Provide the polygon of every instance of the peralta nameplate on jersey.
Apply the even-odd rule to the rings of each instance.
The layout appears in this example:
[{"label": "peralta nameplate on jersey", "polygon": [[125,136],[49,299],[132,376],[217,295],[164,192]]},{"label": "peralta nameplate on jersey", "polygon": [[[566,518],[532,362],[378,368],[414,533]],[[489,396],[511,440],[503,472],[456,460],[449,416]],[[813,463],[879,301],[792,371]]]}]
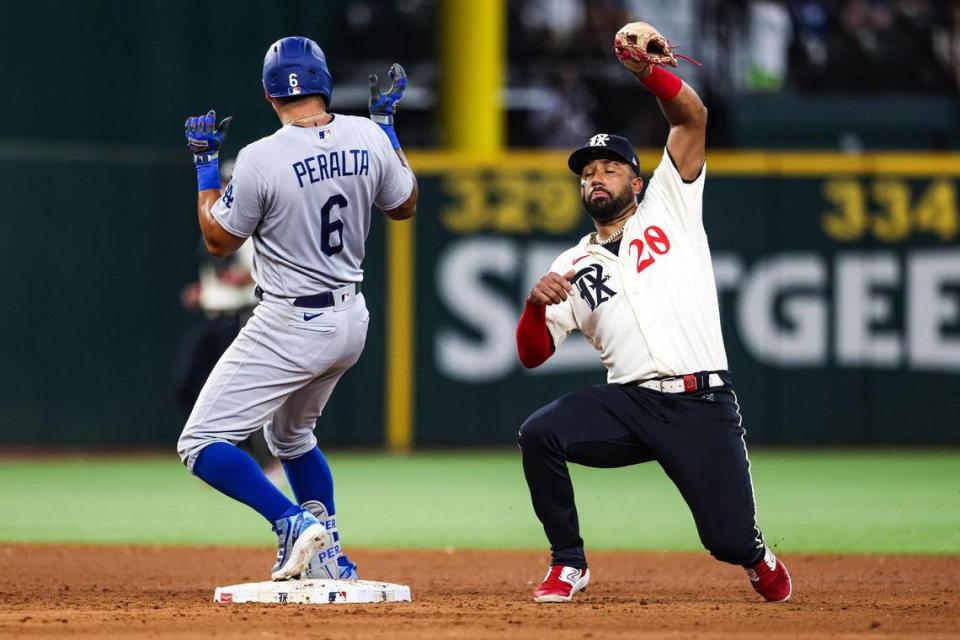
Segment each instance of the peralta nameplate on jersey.
[{"label": "peralta nameplate on jersey", "polygon": [[411,592],[409,586],[365,580],[291,580],[248,583],[219,587],[215,590],[214,601],[218,603],[310,604],[314,605],[337,604],[370,604],[388,602],[411,602]]}]

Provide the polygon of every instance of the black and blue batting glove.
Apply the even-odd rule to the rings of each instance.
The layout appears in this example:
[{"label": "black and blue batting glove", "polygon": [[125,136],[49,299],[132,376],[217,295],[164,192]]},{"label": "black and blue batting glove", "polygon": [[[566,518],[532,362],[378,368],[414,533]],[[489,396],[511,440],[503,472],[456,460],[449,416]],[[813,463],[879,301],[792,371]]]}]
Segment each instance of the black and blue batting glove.
[{"label": "black and blue batting glove", "polygon": [[217,126],[215,110],[210,110],[206,115],[188,118],[185,123],[185,136],[188,148],[192,153],[197,172],[198,184],[198,190],[215,189],[220,189],[220,180],[218,154],[226,136],[232,117],[224,118]]},{"label": "black and blue batting glove", "polygon": [[394,116],[396,109],[396,104],[402,99],[407,83],[407,76],[402,66],[396,62],[388,69],[388,74],[392,81],[390,88],[385,94],[380,92],[379,80],[377,74],[370,74],[369,79],[370,92],[369,107],[370,118],[380,126],[387,135],[395,149],[401,148],[394,129]]}]

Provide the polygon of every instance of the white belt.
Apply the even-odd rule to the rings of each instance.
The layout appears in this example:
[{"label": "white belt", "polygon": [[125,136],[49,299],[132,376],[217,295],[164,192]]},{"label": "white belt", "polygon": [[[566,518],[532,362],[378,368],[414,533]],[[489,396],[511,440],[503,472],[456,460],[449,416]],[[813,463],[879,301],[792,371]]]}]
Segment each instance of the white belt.
[{"label": "white belt", "polygon": [[[671,378],[650,380],[638,383],[639,386],[663,393],[669,393],[674,394],[683,393],[687,393],[698,390],[696,378],[693,374]],[[717,373],[711,373],[707,375],[708,388],[722,387],[725,384]]]}]

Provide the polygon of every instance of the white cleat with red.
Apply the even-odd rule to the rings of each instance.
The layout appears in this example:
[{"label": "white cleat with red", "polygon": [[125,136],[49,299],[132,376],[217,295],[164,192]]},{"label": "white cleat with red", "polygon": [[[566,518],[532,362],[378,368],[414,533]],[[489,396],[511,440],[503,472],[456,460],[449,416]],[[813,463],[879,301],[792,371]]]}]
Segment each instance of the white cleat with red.
[{"label": "white cleat with red", "polygon": [[792,594],[792,581],[784,564],[767,548],[763,558],[751,567],[744,567],[753,588],[759,594],[768,602],[785,602],[789,600]]},{"label": "white cleat with red", "polygon": [[585,589],[589,582],[590,573],[588,568],[580,569],[573,567],[558,565],[551,565],[544,580],[533,593],[533,600],[538,603],[557,602],[570,602],[576,593]]}]

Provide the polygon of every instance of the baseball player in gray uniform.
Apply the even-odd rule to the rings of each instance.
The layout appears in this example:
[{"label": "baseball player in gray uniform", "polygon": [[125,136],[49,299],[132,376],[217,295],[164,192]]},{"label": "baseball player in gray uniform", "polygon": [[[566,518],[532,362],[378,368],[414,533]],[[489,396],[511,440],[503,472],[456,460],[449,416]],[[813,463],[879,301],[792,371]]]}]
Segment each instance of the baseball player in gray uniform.
[{"label": "baseball player in gray uniform", "polygon": [[[329,113],[334,88],[324,55],[317,43],[304,37],[286,37],[269,46],[263,68],[263,91],[283,127],[241,150],[231,182],[221,192],[216,158],[231,119],[217,125],[215,112],[186,120],[187,145],[194,155],[198,179],[198,220],[209,251],[216,256],[231,255],[251,236],[254,249],[253,273],[260,302],[253,315],[215,367],[200,394],[178,442],[179,457],[194,474],[223,493],[246,504],[266,518],[278,536],[278,557],[271,574],[274,581],[298,577],[356,579],[356,566],[342,554],[336,527],[332,474],[312,431],[339,378],[358,360],[365,343],[369,316],[360,287],[363,276],[362,264],[373,204],[395,221],[413,216],[418,195],[416,183],[393,129],[393,114],[406,86],[406,76],[398,63],[390,66],[391,88],[381,94],[376,75],[371,75],[370,119]],[[261,428],[272,451],[281,461],[298,504],[294,504],[267,479],[253,459],[234,445]]]}]

